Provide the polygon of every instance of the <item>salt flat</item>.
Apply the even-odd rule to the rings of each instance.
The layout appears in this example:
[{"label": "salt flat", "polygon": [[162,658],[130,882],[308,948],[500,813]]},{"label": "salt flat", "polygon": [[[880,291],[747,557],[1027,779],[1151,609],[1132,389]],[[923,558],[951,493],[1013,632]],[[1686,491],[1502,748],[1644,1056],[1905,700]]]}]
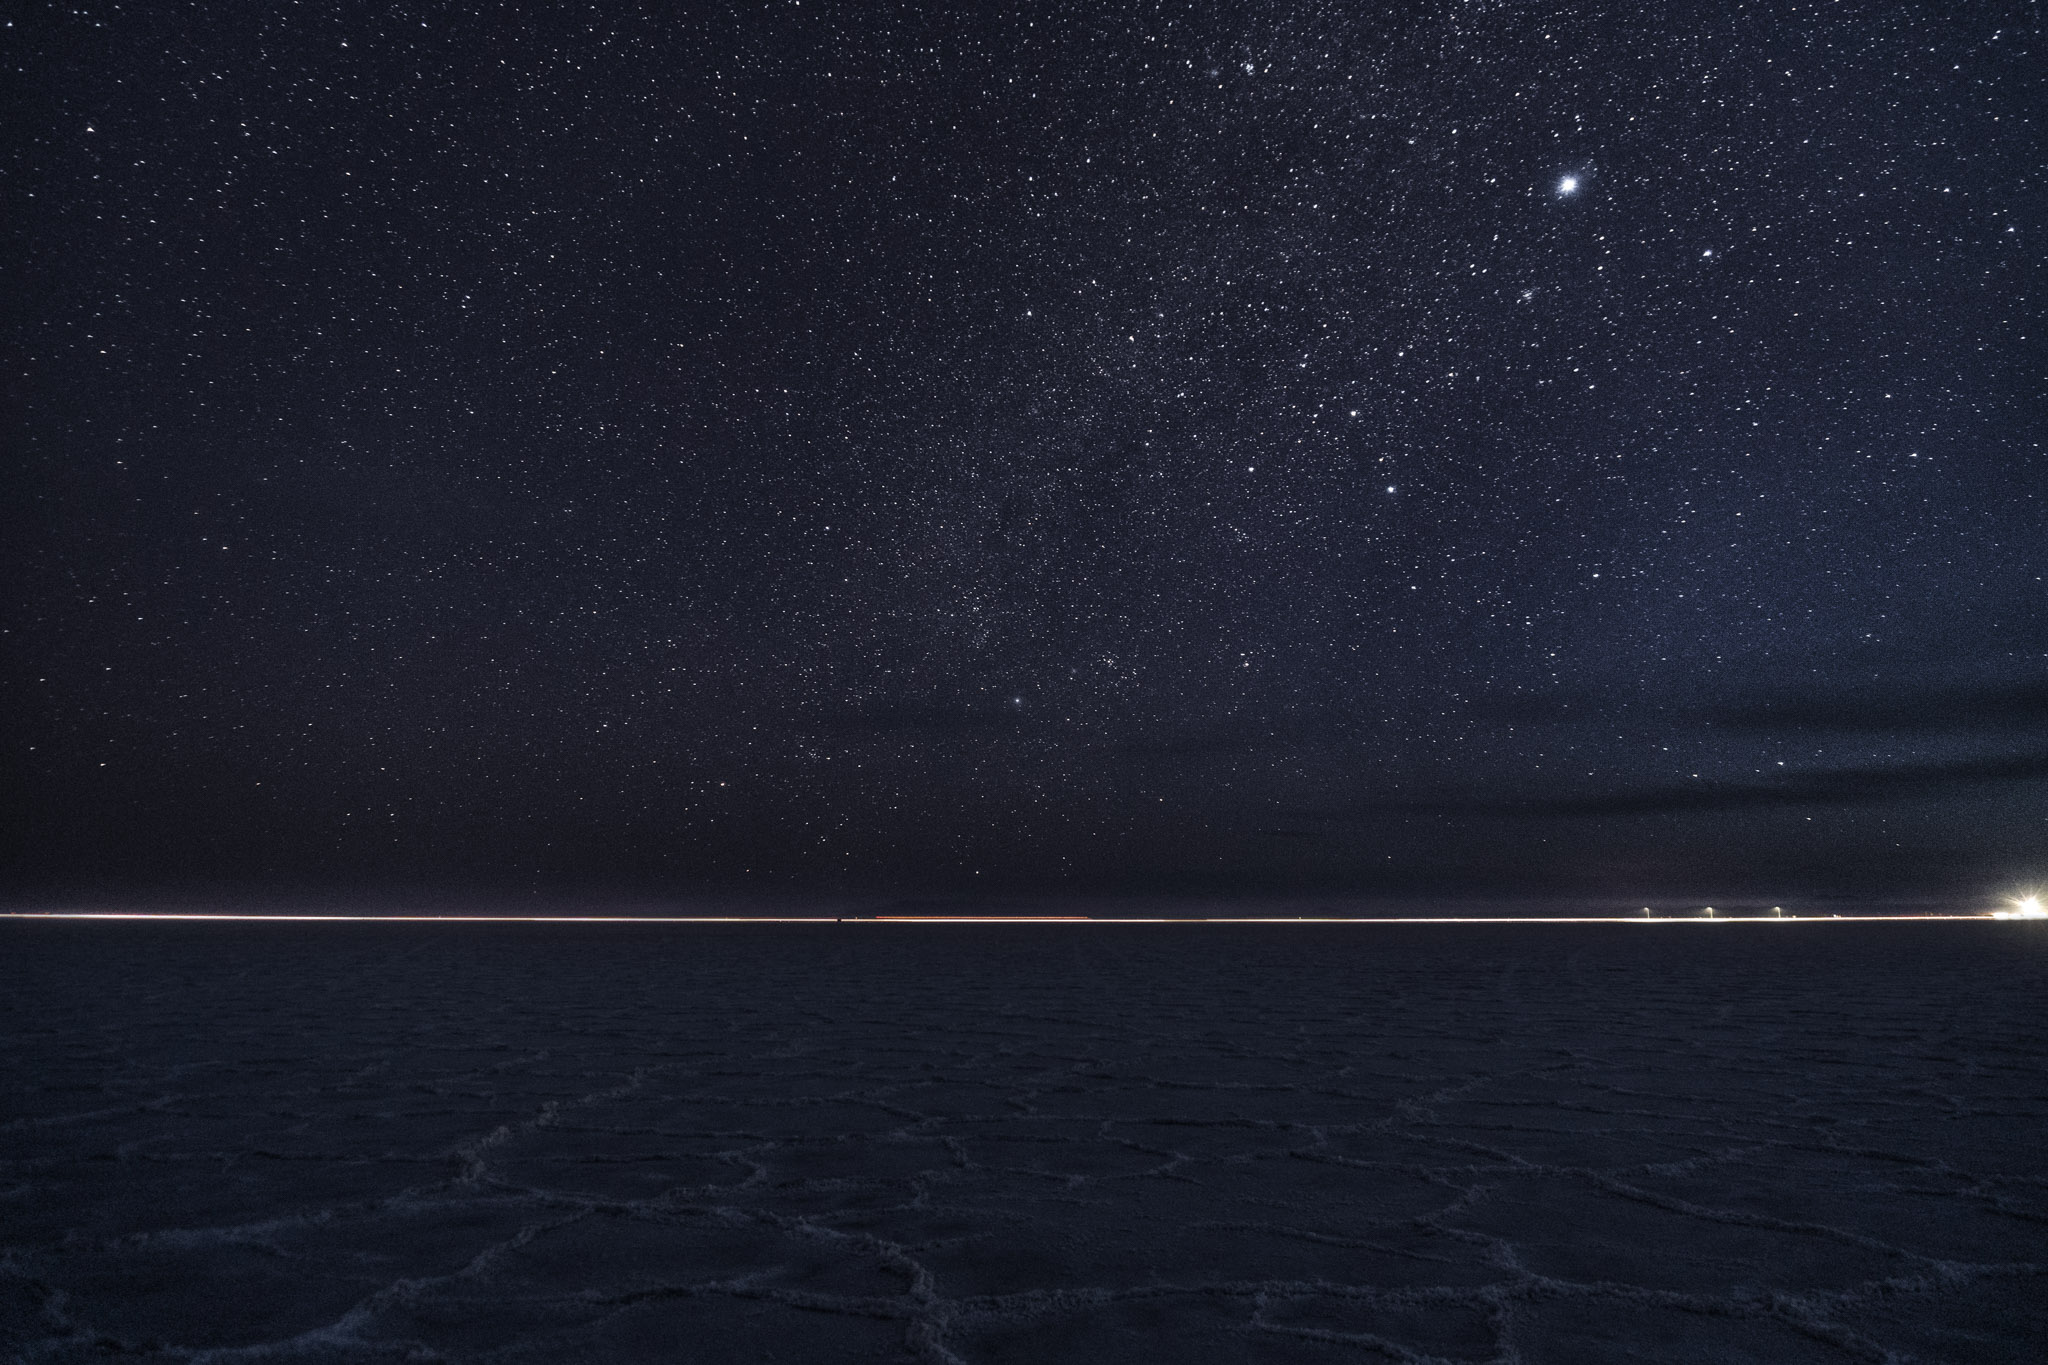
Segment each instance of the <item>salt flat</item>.
[{"label": "salt flat", "polygon": [[2048,1356],[2048,937],[2031,923],[1392,927],[1056,925],[595,926],[16,924],[0,925],[0,1348],[23,1361],[958,1361],[2033,1362]]}]

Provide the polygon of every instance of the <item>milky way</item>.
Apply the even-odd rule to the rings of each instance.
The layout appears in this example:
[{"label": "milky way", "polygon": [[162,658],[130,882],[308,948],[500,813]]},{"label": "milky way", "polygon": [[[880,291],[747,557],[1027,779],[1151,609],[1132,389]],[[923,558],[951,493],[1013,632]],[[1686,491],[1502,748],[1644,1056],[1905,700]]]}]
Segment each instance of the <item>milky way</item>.
[{"label": "milky way", "polygon": [[2043,670],[2042,67],[2037,14],[2023,5],[1702,6],[1686,14],[1554,4],[909,7],[805,2],[691,12],[352,6],[210,15],[89,4],[15,19],[5,192],[18,304],[8,311],[7,689],[11,862],[21,887],[124,883],[1202,890],[1998,886],[2041,872]]}]

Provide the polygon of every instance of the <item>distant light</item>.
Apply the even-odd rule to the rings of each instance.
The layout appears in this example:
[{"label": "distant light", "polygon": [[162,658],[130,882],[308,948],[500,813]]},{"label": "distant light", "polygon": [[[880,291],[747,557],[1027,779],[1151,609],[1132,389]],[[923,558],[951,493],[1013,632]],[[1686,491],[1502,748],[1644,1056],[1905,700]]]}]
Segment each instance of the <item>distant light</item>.
[{"label": "distant light", "polygon": [[1557,191],[1560,195],[1568,196],[1574,194],[1579,188],[1579,180],[1574,176],[1565,176],[1558,182]]},{"label": "distant light", "polygon": [[2014,910],[1994,912],[1993,918],[2006,919],[2048,919],[2048,908],[2043,907],[2040,895],[2028,895],[2011,900]]},{"label": "distant light", "polygon": [[1385,490],[1388,494],[1392,494],[1396,493],[1396,486],[1392,485],[1388,485]]}]

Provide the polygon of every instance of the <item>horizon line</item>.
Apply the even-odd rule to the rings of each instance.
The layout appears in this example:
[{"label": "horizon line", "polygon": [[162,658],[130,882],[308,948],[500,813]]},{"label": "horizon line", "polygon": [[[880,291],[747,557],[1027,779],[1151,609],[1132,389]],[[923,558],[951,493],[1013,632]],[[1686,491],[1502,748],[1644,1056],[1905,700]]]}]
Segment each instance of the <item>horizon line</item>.
[{"label": "horizon line", "polygon": [[1416,925],[1492,924],[1667,924],[1964,921],[2002,921],[2017,917],[1990,911],[1862,915],[1829,913],[1716,915],[1712,913],[1585,916],[1099,916],[1015,915],[822,915],[803,916],[521,915],[178,912],[124,911],[0,911],[6,920],[367,923],[685,924],[689,925],[878,923],[893,924],[1295,924]]}]

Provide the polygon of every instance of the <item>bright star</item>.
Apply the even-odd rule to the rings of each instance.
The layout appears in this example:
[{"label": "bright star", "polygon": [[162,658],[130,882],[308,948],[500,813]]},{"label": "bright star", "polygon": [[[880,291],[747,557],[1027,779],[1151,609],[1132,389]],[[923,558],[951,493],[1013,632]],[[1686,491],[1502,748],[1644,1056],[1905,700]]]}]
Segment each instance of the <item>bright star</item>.
[{"label": "bright star", "polygon": [[1579,187],[1579,180],[1573,176],[1565,176],[1558,182],[1557,191],[1560,195],[1568,196],[1576,192]]}]

